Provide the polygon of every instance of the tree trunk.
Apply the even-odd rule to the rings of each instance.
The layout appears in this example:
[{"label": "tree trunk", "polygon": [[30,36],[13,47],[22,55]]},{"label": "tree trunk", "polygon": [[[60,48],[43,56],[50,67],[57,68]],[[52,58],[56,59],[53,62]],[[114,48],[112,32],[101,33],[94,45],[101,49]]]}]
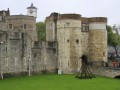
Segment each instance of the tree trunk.
[{"label": "tree trunk", "polygon": [[114,46],[115,52],[117,57],[118,57],[118,53],[117,46]]}]

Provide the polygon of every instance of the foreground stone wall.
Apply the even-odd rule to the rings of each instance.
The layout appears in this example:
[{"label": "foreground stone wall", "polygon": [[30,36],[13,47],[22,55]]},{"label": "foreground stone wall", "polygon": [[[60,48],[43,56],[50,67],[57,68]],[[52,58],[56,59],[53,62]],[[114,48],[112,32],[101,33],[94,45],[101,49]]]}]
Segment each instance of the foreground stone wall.
[{"label": "foreground stone wall", "polygon": [[56,53],[53,48],[47,48],[46,43],[47,42],[41,42],[40,44],[39,42],[39,47],[33,47],[32,50],[32,71],[38,73],[39,73],[43,70],[45,70],[49,72],[55,72],[55,71],[57,67],[57,62]]},{"label": "foreground stone wall", "polygon": [[[34,73],[41,73],[42,71],[51,72],[55,72],[56,68],[57,68],[57,64],[56,53],[53,49],[48,49],[46,46],[46,42],[39,43],[37,46],[34,45],[31,38],[28,34],[24,33],[12,33],[12,35],[9,33],[2,33],[2,35],[0,39],[1,42],[3,42],[0,46],[1,51],[0,54],[1,55],[0,62],[0,73],[4,75],[9,74],[16,74],[25,73],[29,75],[33,74]],[[18,38],[14,37],[17,35],[20,37]]]}]

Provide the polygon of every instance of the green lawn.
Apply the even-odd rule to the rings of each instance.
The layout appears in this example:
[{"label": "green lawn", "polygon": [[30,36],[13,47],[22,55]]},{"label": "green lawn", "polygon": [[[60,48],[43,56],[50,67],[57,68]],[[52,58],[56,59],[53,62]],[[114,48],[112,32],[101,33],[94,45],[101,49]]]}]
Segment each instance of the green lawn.
[{"label": "green lawn", "polygon": [[7,78],[3,80],[0,79],[0,90],[120,90],[120,79],[115,79],[103,77],[99,77],[92,79],[79,79],[75,78],[75,75],[61,75],[50,74],[46,75],[40,75],[34,76],[28,77],[30,76],[22,77]]}]

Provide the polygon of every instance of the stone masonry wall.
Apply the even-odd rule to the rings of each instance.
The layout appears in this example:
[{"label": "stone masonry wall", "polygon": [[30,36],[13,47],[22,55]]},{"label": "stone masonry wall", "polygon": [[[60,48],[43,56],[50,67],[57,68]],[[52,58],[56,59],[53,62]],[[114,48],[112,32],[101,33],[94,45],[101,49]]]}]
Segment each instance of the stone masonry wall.
[{"label": "stone masonry wall", "polygon": [[[1,36],[0,41],[3,42],[0,46],[1,51],[0,52],[1,57],[0,60],[0,73],[3,73],[3,75],[10,74],[15,74],[24,73],[29,74],[36,73],[40,73],[44,70],[51,72],[55,72],[56,68],[57,68],[57,64],[56,53],[53,49],[50,49],[46,48],[46,42],[43,42],[41,43],[36,47],[35,48],[33,44],[32,46],[32,40],[29,35],[28,35],[25,33],[12,33],[12,36],[10,33],[6,33]],[[18,38],[14,38],[14,34],[15,35],[17,34],[21,36]]]},{"label": "stone masonry wall", "polygon": [[77,71],[79,66],[79,59],[81,58],[79,58],[81,55],[81,41],[80,43],[81,39],[81,21],[79,20],[68,19],[66,20],[61,20],[57,22],[57,33],[58,37],[57,35],[58,45],[58,60],[59,66],[58,66],[60,70],[62,70],[63,73],[72,73]]},{"label": "stone masonry wall", "polygon": [[107,38],[106,33],[106,31],[99,30],[95,31],[97,30],[93,30],[89,32],[89,38],[90,36],[89,41],[89,55],[90,53],[89,57],[90,55],[90,60],[97,61],[105,61],[106,63],[107,59],[107,43],[106,36]]},{"label": "stone masonry wall", "polygon": [[39,46],[41,46],[39,48],[37,47],[35,48],[34,46],[32,49],[32,66],[33,72],[41,72],[43,70],[47,70],[49,72],[54,72],[57,67],[57,65],[56,52],[52,49],[54,48],[47,48],[46,46],[46,42],[41,42]]}]

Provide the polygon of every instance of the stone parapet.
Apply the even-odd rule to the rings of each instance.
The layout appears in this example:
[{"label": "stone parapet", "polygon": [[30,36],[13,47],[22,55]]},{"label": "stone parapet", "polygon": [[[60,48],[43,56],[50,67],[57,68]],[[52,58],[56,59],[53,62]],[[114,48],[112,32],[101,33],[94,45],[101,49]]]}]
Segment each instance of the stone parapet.
[{"label": "stone parapet", "polygon": [[102,22],[107,23],[107,18],[105,17],[91,17],[93,18],[89,18],[89,22],[91,23],[96,22]]},{"label": "stone parapet", "polygon": [[11,20],[16,19],[30,19],[34,20],[36,19],[32,16],[24,15],[9,15],[11,16],[6,16],[5,18],[6,20],[9,19],[7,20],[13,19]]},{"label": "stone parapet", "polygon": [[79,14],[60,14],[59,19],[59,20],[70,19],[81,20],[81,15]]}]

